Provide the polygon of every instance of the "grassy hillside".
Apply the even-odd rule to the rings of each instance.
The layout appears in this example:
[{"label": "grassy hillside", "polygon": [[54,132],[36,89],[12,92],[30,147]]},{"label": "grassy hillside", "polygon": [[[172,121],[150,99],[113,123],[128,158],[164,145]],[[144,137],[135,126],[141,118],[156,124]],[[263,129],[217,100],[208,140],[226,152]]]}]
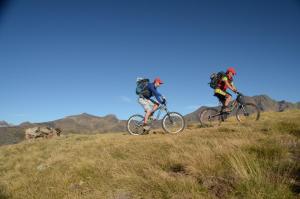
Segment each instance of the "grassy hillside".
[{"label": "grassy hillside", "polygon": [[99,198],[119,199],[140,198],[171,198],[175,199],[210,198],[279,198],[299,198],[300,184],[300,111],[291,111],[280,113],[263,113],[261,122],[239,125],[233,120],[217,128],[199,128],[197,124],[189,126],[183,134],[177,135],[153,134],[142,136],[132,136],[121,134],[87,135],[71,135],[51,140],[40,140],[32,142],[24,142],[16,145],[0,147],[0,199],[10,198],[31,199],[88,198],[92,199]]}]

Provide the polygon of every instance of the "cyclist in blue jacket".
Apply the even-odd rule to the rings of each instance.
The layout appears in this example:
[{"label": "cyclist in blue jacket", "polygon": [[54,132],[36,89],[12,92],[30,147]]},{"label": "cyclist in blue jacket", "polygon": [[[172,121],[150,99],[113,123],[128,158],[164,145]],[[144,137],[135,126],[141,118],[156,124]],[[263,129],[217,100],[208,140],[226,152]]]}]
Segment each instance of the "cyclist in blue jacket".
[{"label": "cyclist in blue jacket", "polygon": [[[149,82],[146,88],[147,90],[143,95],[139,96],[138,102],[141,104],[145,111],[144,124],[144,129],[147,130],[150,128],[147,124],[148,122],[148,118],[154,114],[154,113],[158,108],[160,104],[165,104],[165,99],[157,90],[157,88],[161,86],[163,83],[163,82],[159,77],[155,79],[153,83]],[[155,97],[156,100],[152,99],[152,97]]]}]

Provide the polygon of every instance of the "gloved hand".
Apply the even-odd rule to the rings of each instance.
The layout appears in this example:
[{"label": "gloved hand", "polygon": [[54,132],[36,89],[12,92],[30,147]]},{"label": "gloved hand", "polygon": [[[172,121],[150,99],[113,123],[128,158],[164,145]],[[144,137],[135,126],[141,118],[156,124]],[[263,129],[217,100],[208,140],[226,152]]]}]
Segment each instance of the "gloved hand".
[{"label": "gloved hand", "polygon": [[166,101],[167,102],[165,97],[163,95],[162,97],[162,104],[165,105],[166,105]]}]

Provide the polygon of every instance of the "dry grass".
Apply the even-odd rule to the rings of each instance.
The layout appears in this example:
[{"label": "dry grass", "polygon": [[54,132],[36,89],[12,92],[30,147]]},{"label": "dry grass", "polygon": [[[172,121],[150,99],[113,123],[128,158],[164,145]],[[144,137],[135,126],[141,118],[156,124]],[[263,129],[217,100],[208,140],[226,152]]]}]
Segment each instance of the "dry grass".
[{"label": "dry grass", "polygon": [[295,198],[300,197],[299,192],[300,165],[299,161],[300,155],[300,110],[281,113],[264,113],[260,122],[238,125],[233,119],[217,128],[199,128],[196,124],[191,126],[182,134],[176,135],[153,134],[142,136],[132,136],[121,134],[89,135],[72,135],[51,140],[39,140],[32,142],[25,142],[10,146],[4,146],[0,148],[0,199],[11,198],[29,199],[90,198],[126,199],[137,198],[170,198],[177,199],[220,198]]}]

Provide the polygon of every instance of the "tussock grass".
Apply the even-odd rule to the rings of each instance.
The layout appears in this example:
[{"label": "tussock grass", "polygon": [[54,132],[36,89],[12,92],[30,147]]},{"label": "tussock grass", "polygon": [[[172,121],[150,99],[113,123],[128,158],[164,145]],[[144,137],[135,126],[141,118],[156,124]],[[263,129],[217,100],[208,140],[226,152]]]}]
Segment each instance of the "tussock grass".
[{"label": "tussock grass", "polygon": [[5,188],[1,185],[3,184],[0,184],[0,199],[8,199],[10,197],[7,192]]},{"label": "tussock grass", "polygon": [[198,124],[191,125],[184,133],[178,135],[152,134],[144,136],[132,136],[121,134],[87,135],[71,135],[51,140],[38,140],[0,148],[0,198],[40,199],[75,198],[106,198],[110,199],[153,198],[193,199],[204,198],[295,198],[299,197],[300,145],[299,137],[300,111],[290,111],[281,113],[263,113],[261,121],[252,123],[240,124],[232,119],[218,127],[210,128],[198,128]]}]

